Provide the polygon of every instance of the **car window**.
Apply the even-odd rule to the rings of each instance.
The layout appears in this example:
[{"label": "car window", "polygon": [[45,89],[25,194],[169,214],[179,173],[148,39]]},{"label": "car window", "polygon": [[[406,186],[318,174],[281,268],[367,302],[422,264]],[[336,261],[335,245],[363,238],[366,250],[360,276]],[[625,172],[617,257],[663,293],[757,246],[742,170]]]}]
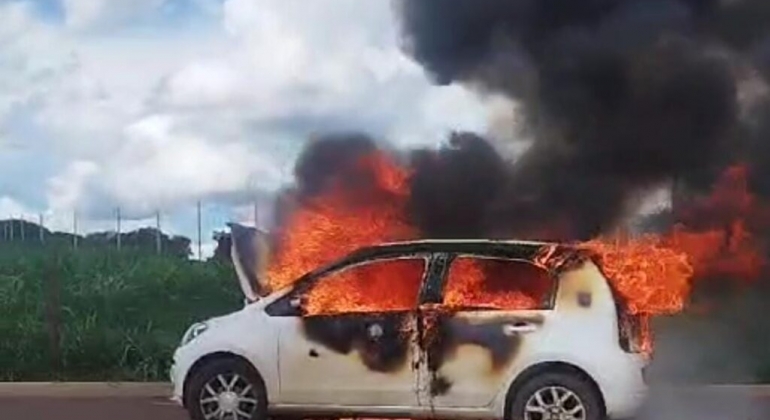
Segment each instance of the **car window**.
[{"label": "car window", "polygon": [[444,304],[454,308],[477,309],[522,310],[547,309],[551,306],[554,282],[549,272],[526,261],[463,256],[459,256],[453,260],[447,273],[444,296]]},{"label": "car window", "polygon": [[377,260],[351,266],[327,274],[320,278],[305,292],[303,305],[305,314],[329,314],[354,312],[363,313],[390,311],[402,311],[416,308],[427,260],[420,258],[403,258],[401,259]]}]

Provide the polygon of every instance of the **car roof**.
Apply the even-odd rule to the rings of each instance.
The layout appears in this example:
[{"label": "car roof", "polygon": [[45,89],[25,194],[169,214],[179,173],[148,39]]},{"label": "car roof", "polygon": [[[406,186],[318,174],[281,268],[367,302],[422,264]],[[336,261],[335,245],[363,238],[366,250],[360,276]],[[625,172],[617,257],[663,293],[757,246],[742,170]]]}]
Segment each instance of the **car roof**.
[{"label": "car roof", "polygon": [[449,240],[439,239],[424,239],[411,241],[394,242],[362,247],[348,255],[348,258],[362,258],[384,256],[396,254],[443,252],[480,254],[490,254],[494,255],[501,254],[511,257],[527,259],[532,258],[546,247],[563,246],[559,244],[550,242],[504,240],[471,240],[453,239]]},{"label": "car roof", "polygon": [[386,242],[378,245],[370,246],[373,248],[381,247],[419,245],[434,245],[438,246],[445,245],[458,245],[469,244],[485,246],[486,245],[519,245],[528,246],[526,245],[537,246],[552,245],[556,244],[555,242],[537,241],[513,240],[483,239],[420,239],[408,241]]},{"label": "car roof", "polygon": [[573,248],[569,245],[549,242],[507,240],[447,239],[423,239],[410,241],[392,242],[362,247],[331,263],[316,269],[302,277],[314,277],[345,266],[375,259],[384,259],[403,256],[433,253],[452,253],[478,255],[531,261],[543,252],[545,248],[554,246],[564,249]]}]

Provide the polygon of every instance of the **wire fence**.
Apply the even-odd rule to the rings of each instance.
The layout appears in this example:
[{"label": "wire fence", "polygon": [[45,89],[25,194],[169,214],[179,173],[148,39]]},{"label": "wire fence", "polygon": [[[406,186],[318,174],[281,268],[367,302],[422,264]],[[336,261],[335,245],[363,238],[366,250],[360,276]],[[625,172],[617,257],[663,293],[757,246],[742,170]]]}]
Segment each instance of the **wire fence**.
[{"label": "wire fence", "polygon": [[[54,241],[60,244],[66,244],[74,250],[82,248],[85,243],[97,239],[100,245],[108,245],[119,251],[130,245],[136,246],[138,241],[146,250],[152,247],[157,254],[162,254],[169,243],[175,239],[187,239],[190,256],[199,259],[210,256],[218,243],[227,236],[227,222],[235,222],[259,225],[259,207],[257,203],[253,204],[249,215],[241,211],[239,217],[232,216],[224,217],[217,212],[215,217],[208,213],[203,203],[199,200],[195,206],[195,219],[194,228],[181,231],[177,229],[167,229],[163,222],[169,222],[170,216],[156,210],[151,218],[146,218],[139,221],[125,218],[121,208],[116,208],[112,222],[101,220],[97,228],[84,229],[82,217],[77,211],[71,212],[69,223],[62,223],[64,219],[61,214],[53,215],[49,213],[7,215],[0,218],[0,241],[7,244],[35,244],[46,245]],[[141,240],[137,239],[135,235],[141,235]],[[51,221],[55,216],[56,222]]]},{"label": "wire fence", "polygon": [[[0,367],[0,381],[92,381],[156,381],[166,379],[171,357],[181,335],[191,323],[242,308],[243,296],[231,260],[228,221],[257,226],[260,218],[257,203],[234,206],[229,203],[208,200],[144,214],[141,219],[133,218],[137,213],[117,207],[100,220],[83,211],[66,211],[38,213],[16,209],[0,211],[0,304],[5,322],[0,322]],[[265,201],[263,219],[269,220],[271,207]]]}]

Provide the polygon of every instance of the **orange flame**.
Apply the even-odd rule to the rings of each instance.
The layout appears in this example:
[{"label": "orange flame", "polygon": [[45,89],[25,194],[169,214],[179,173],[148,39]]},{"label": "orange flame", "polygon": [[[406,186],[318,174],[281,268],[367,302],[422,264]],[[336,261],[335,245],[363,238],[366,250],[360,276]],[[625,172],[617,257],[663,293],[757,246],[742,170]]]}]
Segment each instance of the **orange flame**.
[{"label": "orange flame", "polygon": [[607,278],[611,279],[614,288],[624,300],[627,310],[633,314],[657,315],[675,313],[682,310],[691,289],[691,281],[694,271],[686,254],[661,244],[661,238],[653,236],[646,236],[624,244],[601,240],[590,241],[582,245],[597,255],[598,259],[597,263]]},{"label": "orange flame", "polygon": [[[759,275],[764,264],[761,248],[748,230],[762,220],[765,208],[758,212],[756,200],[748,192],[745,167],[729,168],[716,184],[712,195],[683,212],[684,222],[667,234],[645,236],[621,241],[599,238],[577,246],[591,253],[629,313],[640,319],[645,348],[651,349],[652,341],[648,321],[651,316],[677,313],[685,308],[696,279],[724,276],[753,280]],[[267,269],[272,290],[286,287],[304,274],[361,247],[385,242],[420,238],[420,232],[406,218],[411,171],[401,166],[390,156],[378,151],[360,160],[355,168],[355,181],[341,175],[332,179],[325,191],[301,203],[289,216],[280,234],[278,250]],[[308,293],[306,309],[309,314],[408,309],[413,306],[418,292],[422,260],[399,260],[385,265],[355,267],[337,275],[336,281],[321,282]],[[543,284],[533,272],[523,275],[533,283],[526,291],[506,292],[495,285],[504,277],[494,262],[458,259],[450,269],[446,302],[446,307],[480,306],[513,309],[529,309],[537,307],[543,292]],[[535,260],[538,265],[567,264],[569,256],[546,252]],[[401,290],[395,290],[390,279],[405,277],[416,278]]]},{"label": "orange flame", "polygon": [[748,192],[746,167],[736,166],[727,169],[716,184],[712,194],[685,211],[685,218],[700,222],[706,221],[723,227],[697,231],[682,224],[676,225],[672,231],[663,235],[646,235],[632,240],[618,241],[603,239],[590,241],[581,245],[595,254],[602,270],[624,302],[628,312],[641,317],[643,324],[644,347],[651,351],[652,339],[649,324],[649,316],[674,314],[683,310],[689,297],[695,281],[716,278],[738,279],[751,282],[759,277],[765,264],[762,252],[763,246],[747,231],[746,224],[752,220],[762,220],[755,217],[766,210],[757,206],[755,198]]},{"label": "orange flame", "polygon": [[[402,259],[388,261],[383,264],[355,266],[342,272],[333,274],[331,278],[317,284],[307,295],[307,303],[305,307],[306,314],[330,314],[360,312],[368,312],[374,309],[378,311],[407,311],[413,309],[417,302],[422,280],[422,276],[425,266],[425,261],[421,259]],[[399,287],[393,287],[393,278],[405,280],[398,283]]]},{"label": "orange flame", "polygon": [[[481,307],[496,309],[522,310],[531,309],[538,309],[550,290],[551,284],[550,279],[544,271],[527,264],[511,264],[505,261],[489,259],[483,260],[468,258],[459,258],[453,262],[447,275],[445,297],[445,304],[448,308]],[[512,279],[517,279],[516,289],[510,288]]]},{"label": "orange flame", "polygon": [[636,314],[657,315],[676,313],[683,309],[695,280],[720,277],[750,281],[758,278],[765,263],[761,252],[762,246],[746,229],[747,220],[756,212],[755,198],[747,191],[746,168],[740,166],[728,168],[716,184],[712,194],[686,211],[690,219],[695,214],[720,212],[720,216],[710,222],[721,227],[696,231],[684,224],[677,224],[672,231],[663,235],[647,235],[628,241],[593,240],[582,245],[598,256],[601,268],[627,303],[629,311]]},{"label": "orange flame", "polygon": [[404,211],[409,192],[407,183],[410,173],[397,165],[386,154],[374,154],[362,159],[358,165],[358,175],[372,182],[365,189],[345,188],[345,179],[333,179],[329,191],[300,205],[290,216],[280,238],[279,251],[270,262],[267,275],[272,290],[277,290],[289,285],[302,275],[318,267],[331,262],[361,247],[389,241],[417,238],[417,231],[405,221]]}]

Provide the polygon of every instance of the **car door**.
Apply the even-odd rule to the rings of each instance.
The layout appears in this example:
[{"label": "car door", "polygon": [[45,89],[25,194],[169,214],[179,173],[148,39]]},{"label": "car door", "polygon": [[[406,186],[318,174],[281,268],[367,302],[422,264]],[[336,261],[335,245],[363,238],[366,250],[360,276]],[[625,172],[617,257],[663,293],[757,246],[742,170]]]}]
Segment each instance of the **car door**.
[{"label": "car door", "polygon": [[504,387],[508,385],[512,372],[516,372],[547,338],[549,318],[556,284],[548,272],[528,261],[488,257],[484,255],[451,255],[447,258],[441,288],[441,303],[422,307],[421,311],[420,346],[425,363],[422,368],[420,388],[423,392],[422,404],[424,408],[438,411],[462,408],[482,408],[489,405]]},{"label": "car door", "polygon": [[[419,408],[416,394],[417,382],[415,362],[418,352],[415,323],[419,295],[429,260],[427,256],[414,255],[406,257],[370,260],[349,265],[322,275],[287,295],[272,305],[276,309],[270,310],[278,323],[280,392],[277,403],[325,406],[378,406]],[[301,307],[301,310],[281,309]]]}]

